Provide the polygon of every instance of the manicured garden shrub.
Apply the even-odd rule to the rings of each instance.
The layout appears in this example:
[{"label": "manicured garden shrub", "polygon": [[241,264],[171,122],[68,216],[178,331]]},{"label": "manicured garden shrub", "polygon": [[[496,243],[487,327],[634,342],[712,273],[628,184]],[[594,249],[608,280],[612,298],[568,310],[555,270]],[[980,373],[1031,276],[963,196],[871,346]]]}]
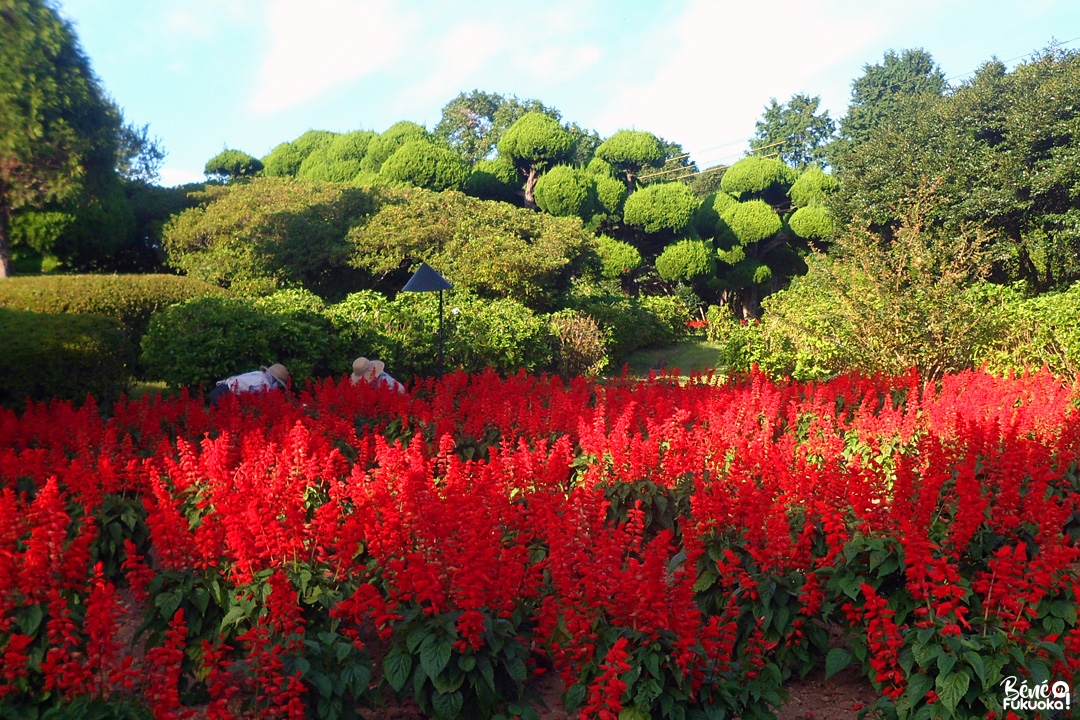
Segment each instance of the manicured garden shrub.
[{"label": "manicured garden shrub", "polygon": [[722,213],[737,202],[733,197],[723,192],[715,192],[706,196],[694,214],[692,222],[699,235],[703,238],[713,238],[723,234],[726,229],[726,225],[722,225],[720,218]]},{"label": "manicured garden shrub", "polygon": [[370,140],[360,167],[361,170],[376,173],[380,172],[384,163],[402,146],[412,141],[431,141],[431,135],[426,129],[415,123],[408,121],[400,121]]},{"label": "manicured garden shrub", "polygon": [[0,354],[0,406],[21,411],[28,400],[46,402],[54,399],[81,402],[90,394],[100,403],[112,402],[125,390],[134,371],[136,356],[118,321],[113,318],[90,314],[50,314],[0,307],[0,334],[4,346]]},{"label": "manicured garden shrub", "polygon": [[836,230],[836,224],[827,208],[816,206],[808,206],[797,209],[788,219],[788,224],[792,232],[800,237],[808,239],[828,239]]},{"label": "manicured garden shrub", "polygon": [[974,360],[976,366],[986,363],[989,369],[994,372],[1033,370],[1045,366],[1054,372],[1070,377],[1080,372],[1080,282],[1063,291],[1024,298],[1008,288],[993,288],[993,297],[986,297],[986,303],[1001,306],[998,335],[984,347],[977,350]]},{"label": "manicured garden shrub", "polygon": [[329,145],[338,137],[337,133],[327,131],[309,130],[293,141],[280,143],[272,149],[270,153],[261,160],[264,167],[263,174],[268,177],[293,177],[297,175],[305,159],[314,152]]},{"label": "manicured garden shrub", "polygon": [[286,297],[262,300],[216,297],[197,298],[171,307],[153,318],[142,344],[142,361],[149,377],[164,381],[171,387],[196,386],[201,383],[208,388],[216,381],[231,375],[279,362],[288,368],[294,383],[299,384],[303,378],[330,374],[335,340],[331,322],[322,314],[303,307],[303,299]]},{"label": "manicured garden shrub", "polygon": [[[594,319],[605,335],[610,363],[623,363],[633,351],[641,348],[670,344],[685,330],[685,326],[676,329],[672,323],[673,316],[677,314],[675,302],[669,298],[632,298],[622,295],[600,295],[574,296],[571,308],[586,314]],[[686,318],[685,306],[682,306],[683,323]]]},{"label": "manicured garden shrub", "polygon": [[522,184],[520,175],[512,162],[505,158],[500,157],[492,160],[481,160],[476,164],[466,180],[464,188],[465,194],[484,200],[494,200],[514,203],[520,193]]},{"label": "manicured garden shrub", "polygon": [[624,221],[628,224],[642,227],[648,233],[666,231],[677,233],[683,230],[689,223],[700,202],[690,189],[681,182],[653,184],[635,192],[626,199],[624,207]]},{"label": "manicured garden shrub", "polygon": [[603,174],[596,174],[594,178],[597,200],[604,212],[615,218],[621,217],[623,213],[625,200],[627,196],[627,189],[624,183],[617,179]]},{"label": "manicured garden shrub", "polygon": [[778,187],[782,187],[786,191],[797,179],[797,172],[778,158],[746,157],[731,165],[724,174],[721,183],[722,191],[738,199],[744,199],[744,196],[761,196]]},{"label": "manicured garden shrub", "polygon": [[810,167],[798,177],[789,189],[788,194],[793,204],[799,207],[816,207],[824,205],[829,195],[839,187],[839,181],[834,175],[824,173],[819,167]]},{"label": "manicured garden shrub", "polygon": [[462,157],[449,148],[427,140],[414,140],[403,144],[384,163],[379,174],[386,184],[408,187],[418,187],[437,192],[462,189],[469,174],[469,169]]},{"label": "manicured garden shrub", "polygon": [[302,162],[297,173],[297,177],[320,181],[344,183],[352,182],[361,170],[361,163],[370,142],[376,135],[370,131],[355,131],[336,136],[330,143],[315,148]]},{"label": "manicured garden shrub", "polygon": [[136,345],[146,330],[151,316],[174,304],[202,295],[224,295],[225,291],[216,286],[190,277],[161,274],[133,275],[71,275],[17,276],[0,283],[0,307],[43,313],[86,313],[104,315],[117,319]]},{"label": "manicured garden shrub", "polygon": [[544,211],[556,216],[574,216],[586,221],[596,212],[598,203],[595,182],[592,176],[585,172],[565,165],[559,165],[547,172],[537,180],[534,192],[537,205]]},{"label": "manicured garden shrub", "polygon": [[656,272],[664,281],[691,283],[701,278],[715,276],[717,257],[711,241],[693,240],[681,240],[666,247],[655,262]]},{"label": "manicured garden shrub", "polygon": [[731,236],[736,239],[738,245],[743,246],[768,238],[781,230],[783,224],[781,219],[770,205],[762,200],[751,200],[730,205],[721,215],[721,219],[726,225]]},{"label": "manicured garden shrub", "polygon": [[629,243],[611,238],[605,235],[600,235],[597,240],[597,252],[600,258],[603,277],[613,279],[628,275],[638,268],[642,262],[642,257],[640,251]]}]

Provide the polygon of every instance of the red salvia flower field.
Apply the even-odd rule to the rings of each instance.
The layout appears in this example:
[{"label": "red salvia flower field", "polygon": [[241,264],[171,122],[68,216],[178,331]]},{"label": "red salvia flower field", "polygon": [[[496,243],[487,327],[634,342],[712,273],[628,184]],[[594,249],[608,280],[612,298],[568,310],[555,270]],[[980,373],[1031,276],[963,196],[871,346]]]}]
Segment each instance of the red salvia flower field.
[{"label": "red salvia flower field", "polygon": [[[997,685],[1005,677],[1075,683],[1080,672],[1080,469],[1080,426],[1077,388],[1046,372],[1005,379],[968,371],[927,385],[918,378],[843,377],[824,383],[773,382],[758,373],[720,385],[708,379],[592,382],[541,377],[452,374],[401,394],[326,380],[297,393],[226,399],[214,409],[191,397],[116,403],[106,420],[93,403],[30,405],[22,415],[0,411],[0,707],[17,711],[79,702],[88,707],[145,708],[156,718],[204,717],[349,717],[396,694],[438,718],[536,716],[527,692],[530,675],[558,672],[567,689],[563,705],[587,718],[770,718],[783,699],[783,682],[824,662],[829,673],[855,662],[880,692],[880,717],[1003,717]],[[136,612],[139,628],[131,645],[116,642],[116,628]]]}]

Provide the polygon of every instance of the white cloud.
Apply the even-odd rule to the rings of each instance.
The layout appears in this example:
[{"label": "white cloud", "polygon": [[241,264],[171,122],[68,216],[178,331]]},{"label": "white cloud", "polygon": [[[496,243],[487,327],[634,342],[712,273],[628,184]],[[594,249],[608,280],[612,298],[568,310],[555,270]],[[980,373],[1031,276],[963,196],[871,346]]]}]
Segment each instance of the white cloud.
[{"label": "white cloud", "polygon": [[753,131],[753,123],[772,96],[783,102],[796,92],[821,93],[806,83],[868,44],[883,30],[884,22],[872,22],[873,12],[857,13],[852,5],[837,13],[837,3],[784,0],[770,4],[768,14],[757,4],[696,0],[658,36],[666,39],[666,52],[653,54],[654,70],[640,83],[621,87],[606,111],[595,120],[601,135],[633,125],[681,143],[701,165],[711,165],[740,154]]},{"label": "white cloud", "polygon": [[251,101],[252,108],[259,113],[271,113],[290,108],[379,70],[393,63],[402,52],[411,22],[407,17],[393,14],[391,0],[275,0],[269,13],[270,50],[260,69],[260,84]]},{"label": "white cloud", "polygon": [[161,169],[160,173],[160,184],[164,187],[169,187],[198,182],[204,182],[206,178],[202,172],[197,172],[186,169],[166,166]]}]

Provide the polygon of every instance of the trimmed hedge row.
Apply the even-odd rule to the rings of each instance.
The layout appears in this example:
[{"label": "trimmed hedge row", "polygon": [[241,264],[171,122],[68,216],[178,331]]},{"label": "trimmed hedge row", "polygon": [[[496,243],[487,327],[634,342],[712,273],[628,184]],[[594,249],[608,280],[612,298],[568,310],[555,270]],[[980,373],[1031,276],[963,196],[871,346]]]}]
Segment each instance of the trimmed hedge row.
[{"label": "trimmed hedge row", "polygon": [[4,338],[4,350],[0,354],[0,406],[16,410],[22,409],[28,400],[45,401],[53,399],[68,401],[82,401],[91,393],[101,402],[113,402],[126,388],[137,358],[118,321],[113,318],[89,314],[76,315],[39,313],[0,307],[0,337]]}]

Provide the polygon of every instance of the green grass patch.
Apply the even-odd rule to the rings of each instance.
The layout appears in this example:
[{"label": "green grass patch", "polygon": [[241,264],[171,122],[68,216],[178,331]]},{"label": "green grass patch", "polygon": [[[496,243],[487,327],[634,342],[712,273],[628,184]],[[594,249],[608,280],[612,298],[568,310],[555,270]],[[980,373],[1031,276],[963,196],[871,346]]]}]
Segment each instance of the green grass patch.
[{"label": "green grass patch", "polygon": [[[715,368],[719,356],[720,346],[706,341],[701,337],[692,337],[680,341],[673,345],[657,348],[642,349],[632,354],[627,362],[631,376],[645,378],[652,371],[658,372],[665,369],[679,369],[681,378],[688,378],[692,372],[707,372]],[[615,370],[621,372],[621,366]]]}]

